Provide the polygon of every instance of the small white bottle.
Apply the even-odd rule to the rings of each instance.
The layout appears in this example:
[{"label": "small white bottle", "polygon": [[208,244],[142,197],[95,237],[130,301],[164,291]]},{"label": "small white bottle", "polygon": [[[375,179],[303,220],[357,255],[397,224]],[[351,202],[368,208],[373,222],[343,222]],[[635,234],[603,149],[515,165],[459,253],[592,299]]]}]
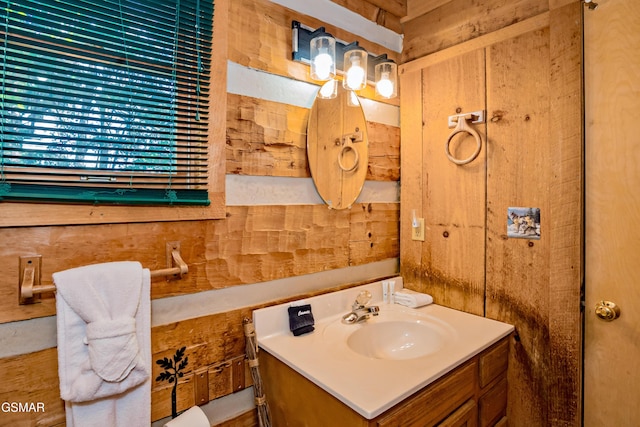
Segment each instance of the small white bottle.
[{"label": "small white bottle", "polygon": [[389,299],[391,304],[394,304],[395,302],[395,280],[391,280],[393,281],[389,281]]},{"label": "small white bottle", "polygon": [[387,281],[382,281],[382,285],[383,301],[386,304],[390,303],[389,302],[389,282]]}]

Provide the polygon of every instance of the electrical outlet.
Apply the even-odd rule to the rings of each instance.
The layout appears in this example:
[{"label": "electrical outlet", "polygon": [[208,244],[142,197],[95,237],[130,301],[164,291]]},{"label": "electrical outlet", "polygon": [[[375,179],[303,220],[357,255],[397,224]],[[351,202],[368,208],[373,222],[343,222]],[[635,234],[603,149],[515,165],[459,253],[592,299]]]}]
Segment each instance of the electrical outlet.
[{"label": "electrical outlet", "polygon": [[419,227],[412,227],[412,240],[423,241],[424,241],[424,218],[417,218],[418,226]]}]

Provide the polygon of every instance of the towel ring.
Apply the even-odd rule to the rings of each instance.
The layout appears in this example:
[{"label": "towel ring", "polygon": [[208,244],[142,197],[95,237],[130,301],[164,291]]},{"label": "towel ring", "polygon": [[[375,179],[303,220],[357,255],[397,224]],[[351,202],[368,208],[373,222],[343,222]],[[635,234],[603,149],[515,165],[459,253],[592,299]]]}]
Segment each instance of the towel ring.
[{"label": "towel ring", "polygon": [[[350,141],[347,141],[342,147],[341,151],[338,155],[338,164],[341,169],[346,172],[350,172],[357,168],[359,161],[359,152],[355,149]],[[349,167],[345,167],[342,160],[345,155],[349,151],[354,151],[355,159],[352,166]]]},{"label": "towel ring", "polygon": [[[467,123],[467,119],[472,119],[471,115],[467,116],[458,116],[457,124],[454,130],[449,136],[445,145],[445,152],[450,161],[458,165],[462,165],[467,164],[474,160],[480,153],[482,145],[482,141],[480,135]],[[469,157],[465,159],[458,159],[453,156],[450,151],[450,144],[454,136],[463,132],[471,135],[475,138],[477,146],[473,154]]]}]

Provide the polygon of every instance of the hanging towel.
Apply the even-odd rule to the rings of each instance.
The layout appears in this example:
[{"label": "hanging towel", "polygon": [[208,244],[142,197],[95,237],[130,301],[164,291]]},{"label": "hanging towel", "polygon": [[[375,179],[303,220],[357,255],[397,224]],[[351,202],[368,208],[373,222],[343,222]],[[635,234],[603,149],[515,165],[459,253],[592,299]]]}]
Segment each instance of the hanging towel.
[{"label": "hanging towel", "polygon": [[104,426],[117,427],[147,427],[150,423],[151,385],[150,304],[150,272],[137,262],[113,262],[71,269],[53,274],[56,290],[58,358],[61,397],[66,401],[66,427]]}]

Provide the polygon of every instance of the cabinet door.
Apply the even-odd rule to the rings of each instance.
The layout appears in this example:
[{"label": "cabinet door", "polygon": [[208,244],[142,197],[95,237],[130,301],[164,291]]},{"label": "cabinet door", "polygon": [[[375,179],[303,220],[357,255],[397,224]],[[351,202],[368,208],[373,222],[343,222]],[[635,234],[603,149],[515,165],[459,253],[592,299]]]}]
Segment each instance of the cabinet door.
[{"label": "cabinet door", "polygon": [[472,399],[470,399],[453,413],[438,425],[438,427],[477,427],[477,414],[478,412],[476,402]]}]

